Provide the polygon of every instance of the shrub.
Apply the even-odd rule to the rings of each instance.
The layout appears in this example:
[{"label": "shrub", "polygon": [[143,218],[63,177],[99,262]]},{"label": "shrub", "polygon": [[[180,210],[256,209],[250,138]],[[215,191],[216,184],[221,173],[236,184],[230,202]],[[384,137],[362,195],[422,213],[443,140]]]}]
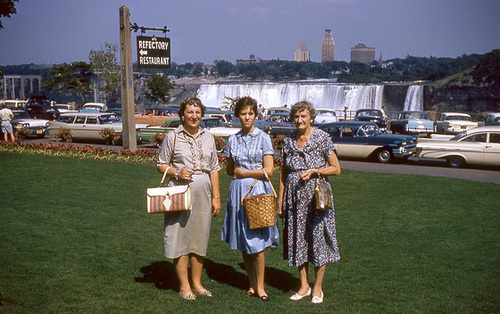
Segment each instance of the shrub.
[{"label": "shrub", "polygon": [[73,137],[72,132],[70,129],[61,127],[55,135],[55,139],[56,137],[59,141],[66,142],[73,142]]},{"label": "shrub", "polygon": [[120,140],[120,135],[112,128],[105,128],[100,131],[99,130],[99,135],[104,139],[107,145],[109,145]]}]

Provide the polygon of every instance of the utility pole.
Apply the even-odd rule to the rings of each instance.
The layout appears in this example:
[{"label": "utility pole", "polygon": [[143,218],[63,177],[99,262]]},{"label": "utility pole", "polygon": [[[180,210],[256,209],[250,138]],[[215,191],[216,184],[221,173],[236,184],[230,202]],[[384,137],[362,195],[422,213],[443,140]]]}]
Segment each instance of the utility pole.
[{"label": "utility pole", "polygon": [[128,8],[124,5],[119,9],[120,25],[120,55],[121,77],[121,92],[122,114],[122,123],[123,127],[122,132],[123,148],[135,151],[137,150],[137,137],[135,125],[135,106],[133,84],[133,78],[132,55],[131,44],[130,13]]}]

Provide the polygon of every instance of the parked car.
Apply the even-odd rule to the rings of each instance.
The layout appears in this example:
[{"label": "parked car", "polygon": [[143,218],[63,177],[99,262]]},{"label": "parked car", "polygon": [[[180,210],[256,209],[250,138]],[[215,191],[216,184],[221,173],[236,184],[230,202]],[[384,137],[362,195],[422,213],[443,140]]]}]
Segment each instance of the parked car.
[{"label": "parked car", "polygon": [[500,125],[500,112],[495,112],[497,113],[491,113],[487,114],[484,120],[484,126]]},{"label": "parked car", "polygon": [[376,123],[378,127],[384,130],[387,128],[387,122],[382,111],[377,109],[359,109],[358,111],[357,109],[354,119],[356,121],[368,121]]},{"label": "parked car", "polygon": [[465,113],[449,112],[444,112],[439,114],[436,120],[436,132],[444,134],[456,134],[464,131],[470,129],[478,127],[478,122],[473,122],[470,115]]},{"label": "parked car", "polygon": [[73,104],[57,104],[57,103],[53,105],[60,113],[77,112],[79,111],[77,109],[76,111],[76,106]]},{"label": "parked car", "polygon": [[115,103],[110,103],[107,105],[108,109],[106,110],[109,112],[114,113],[121,116],[122,114],[122,108],[121,103],[119,103],[113,102]]},{"label": "parked car", "polygon": [[37,119],[54,120],[58,118],[60,113],[57,108],[52,107],[48,100],[44,100],[38,99],[40,100],[30,100],[27,104],[25,110],[27,111],[31,118]]},{"label": "parked car", "polygon": [[319,125],[324,123],[337,122],[338,120],[334,109],[324,108],[316,108],[316,116],[314,120],[314,125]]},{"label": "parked car", "polygon": [[[266,116],[264,121],[264,125],[261,125],[262,129],[267,127],[267,133],[271,135],[271,136],[275,136],[281,134],[286,135],[296,130],[295,123],[291,120],[289,112],[276,112]],[[258,121],[262,120],[255,120],[254,124],[257,128],[260,125]]]},{"label": "parked car", "polygon": [[424,134],[428,136],[435,132],[435,124],[430,118],[428,113],[424,111],[402,111],[398,113],[396,120],[390,120],[389,125],[389,129],[392,133],[409,134]]},{"label": "parked car", "polygon": [[89,102],[84,104],[83,107],[84,110],[96,110],[101,112],[105,112],[109,109],[108,108],[105,103],[93,103]]},{"label": "parked car", "polygon": [[[153,136],[159,133],[168,133],[176,128],[181,125],[180,117],[172,117],[168,118],[162,126],[151,126],[138,129],[138,136],[141,140],[146,142],[150,142]],[[224,127],[221,122],[219,118],[213,117],[202,117],[202,120],[200,124],[201,128],[207,128],[212,135],[221,137],[226,140],[230,135],[237,133],[241,128],[228,127]]]},{"label": "parked car", "polygon": [[[98,133],[105,128],[110,128],[120,135],[121,135],[123,126],[120,117],[112,113],[90,112],[78,112],[76,113],[67,113],[61,114],[58,120],[49,122],[48,131],[48,135],[52,137],[56,135],[60,128],[66,128],[71,130],[73,138],[78,141],[102,141],[103,137]],[[145,124],[136,124],[136,130],[148,126]]]},{"label": "parked car", "polygon": [[179,108],[175,107],[151,107],[146,109],[140,114],[135,114],[135,123],[145,123],[151,126],[160,126],[164,124],[167,119],[176,115],[177,115]]},{"label": "parked car", "polygon": [[343,121],[324,124],[318,127],[329,134],[336,148],[338,157],[341,158],[350,158],[375,160],[383,163],[387,163],[393,161],[406,161],[407,158],[415,154],[418,136],[412,135],[387,134],[381,131],[379,127],[373,122],[351,121]]},{"label": "parked car", "polygon": [[1,100],[0,103],[0,107],[1,105],[1,104],[5,103],[9,109],[14,110],[21,110],[25,109],[27,102],[27,100]]},{"label": "parked car", "polygon": [[287,107],[271,107],[266,110],[266,116],[271,115],[275,113],[290,113],[291,109]]},{"label": "parked car", "polygon": [[49,121],[50,120],[38,119],[32,119],[26,111],[22,110],[13,110],[14,117],[12,121],[12,125],[14,129],[18,132],[23,128],[28,131],[28,136],[34,136],[40,138],[45,137]]},{"label": "parked car", "polygon": [[205,116],[210,117],[216,117],[220,119],[224,127],[225,126],[230,127],[231,121],[233,119],[234,115],[234,111],[221,110],[216,108],[207,108],[205,114]]},{"label": "parked car", "polygon": [[484,126],[464,131],[449,139],[420,142],[417,145],[417,157],[423,158],[442,159],[446,160],[449,166],[454,167],[461,167],[467,164],[472,165],[485,165],[500,166],[500,126]]}]

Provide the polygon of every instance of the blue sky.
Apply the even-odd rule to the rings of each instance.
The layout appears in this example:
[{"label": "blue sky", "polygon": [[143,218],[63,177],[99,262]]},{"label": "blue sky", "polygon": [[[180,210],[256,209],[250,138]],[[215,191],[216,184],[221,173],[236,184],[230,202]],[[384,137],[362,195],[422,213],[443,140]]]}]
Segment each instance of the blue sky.
[{"label": "blue sky", "polygon": [[[165,25],[172,31],[168,34],[172,42],[172,61],[177,63],[196,62],[212,63],[215,59],[233,62],[237,59],[247,59],[251,53],[262,59],[293,60],[294,50],[298,49],[300,41],[308,41],[312,61],[321,61],[321,42],[326,28],[331,29],[335,45],[335,60],[350,61],[350,48],[360,41],[376,49],[376,59],[382,54],[384,60],[410,55],[426,57],[455,57],[465,54],[478,53],[483,54],[500,47],[500,0],[251,0],[134,0],[21,0],[16,6],[18,13],[9,19],[3,18],[4,29],[0,31],[0,65],[33,63],[37,64],[88,61],[89,50],[103,47],[105,42],[119,44],[119,8],[125,4],[130,10],[132,23],[136,22],[141,26],[161,28]],[[140,33],[132,33],[132,45],[135,46],[135,36]]]}]

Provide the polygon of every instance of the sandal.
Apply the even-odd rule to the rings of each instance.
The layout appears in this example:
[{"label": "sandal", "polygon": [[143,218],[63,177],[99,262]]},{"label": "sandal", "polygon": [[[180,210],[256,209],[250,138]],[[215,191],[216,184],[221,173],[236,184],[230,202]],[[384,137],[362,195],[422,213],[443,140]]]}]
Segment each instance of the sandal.
[{"label": "sandal", "polygon": [[209,297],[213,297],[213,296],[212,292],[208,290],[203,290],[205,291],[199,292],[197,293],[203,296]]},{"label": "sandal", "polygon": [[185,295],[183,295],[180,291],[179,294],[184,300],[192,301],[196,300],[196,295],[195,295],[192,293]]}]

